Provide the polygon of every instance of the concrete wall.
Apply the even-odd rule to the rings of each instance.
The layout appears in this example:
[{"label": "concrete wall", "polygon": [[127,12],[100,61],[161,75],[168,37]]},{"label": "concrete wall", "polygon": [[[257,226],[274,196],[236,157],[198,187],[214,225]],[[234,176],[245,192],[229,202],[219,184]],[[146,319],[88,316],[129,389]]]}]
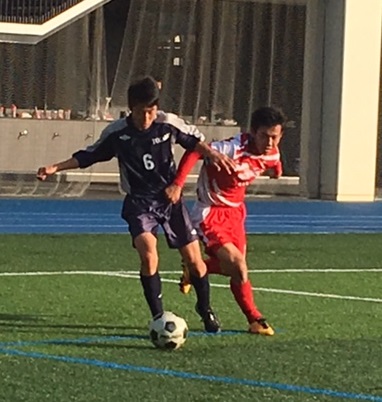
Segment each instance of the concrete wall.
[{"label": "concrete wall", "polygon": [[[78,121],[35,120],[3,118],[0,122],[0,172],[35,172],[39,166],[49,164],[69,158],[72,153],[91,144],[97,140],[108,123],[104,122]],[[208,140],[228,138],[239,132],[239,127],[211,126],[198,126],[199,130],[205,134]],[[92,167],[92,173],[119,173],[116,159],[109,162],[97,164]],[[179,160],[184,150],[180,146],[176,146],[176,159]]]},{"label": "concrete wall", "polygon": [[[122,191],[119,185],[119,173],[116,159],[109,162],[96,164],[86,170],[74,170],[61,173],[43,183],[35,180],[35,173],[38,167],[44,165],[67,159],[74,152],[91,144],[97,140],[101,132],[109,124],[104,122],[78,121],[70,121],[30,120],[3,118],[0,122],[0,196],[22,196],[39,197],[56,196],[60,197],[71,196],[76,197],[83,196],[91,184],[96,188],[102,187],[101,192]],[[261,194],[281,194],[298,195],[299,189],[299,179],[295,177],[285,177],[275,181],[265,177],[259,179],[248,189],[248,193]],[[211,126],[206,125],[197,127],[204,133],[208,141],[232,137],[239,131],[239,127]],[[200,166],[199,163],[191,173],[187,181],[186,191],[195,195],[195,184]],[[184,151],[180,146],[175,146],[175,156],[178,163]]]}]

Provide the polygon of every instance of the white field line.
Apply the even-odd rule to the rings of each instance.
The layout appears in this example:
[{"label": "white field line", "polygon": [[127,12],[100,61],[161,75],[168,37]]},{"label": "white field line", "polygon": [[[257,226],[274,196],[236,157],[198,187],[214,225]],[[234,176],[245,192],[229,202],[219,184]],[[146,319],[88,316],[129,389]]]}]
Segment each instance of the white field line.
[{"label": "white field line", "polygon": [[[376,268],[354,269],[334,269],[330,268],[326,269],[295,269],[262,269],[248,270],[248,273],[310,273],[364,273],[362,272],[377,273],[382,272],[382,268]],[[182,271],[164,271],[160,270],[160,275],[178,275],[182,274]],[[105,272],[125,274],[139,274],[139,271],[103,271]],[[95,274],[100,271],[95,271],[94,270]],[[75,271],[66,271],[69,272],[77,272]],[[83,271],[77,271],[80,273]]]},{"label": "white field line", "polygon": [[[257,287],[251,289],[262,292],[274,293],[294,295],[303,296],[314,297],[327,298],[347,300],[358,301],[363,301],[377,303],[382,303],[382,299],[376,298],[366,298],[354,296],[346,296],[333,294],[329,294],[309,292],[288,290],[268,288],[263,288]],[[211,283],[209,286],[219,288],[230,288],[230,286],[226,284],[215,284]],[[162,278],[162,282],[174,283],[178,284],[179,282],[178,280],[166,279]],[[125,275],[125,277],[131,278],[135,278],[139,279],[139,276],[135,275]],[[123,276],[122,274],[117,276]]]},{"label": "white field line", "polygon": [[[4,272],[0,273],[0,276],[8,277],[21,276],[47,276],[68,275],[88,275],[111,276],[118,276],[114,274],[121,273],[117,271],[38,271],[36,272]],[[139,271],[130,271],[130,274],[134,274],[139,275]]]},{"label": "white field line", "polygon": [[[65,275],[94,275],[105,276],[120,277],[132,279],[139,279],[139,273],[136,271],[115,271],[58,271],[54,272],[29,272],[9,273],[11,272],[0,273],[0,276],[42,276]],[[332,294],[310,292],[289,290],[269,288],[262,288],[259,287],[251,289],[262,292],[285,294],[301,296],[325,298],[345,300],[358,301],[377,303],[382,303],[382,299],[378,298],[374,298],[351,296]],[[222,288],[229,288],[229,285],[225,284],[215,284],[211,283],[211,287]],[[162,281],[168,283],[174,283],[178,284],[178,280],[162,278]]]},{"label": "white field line", "polygon": [[354,269],[335,269],[331,268],[323,269],[295,269],[267,269],[249,270],[248,273],[352,273],[375,272],[382,272],[382,268],[376,268]]},{"label": "white field line", "polygon": [[[372,268],[358,269],[360,268],[352,269],[335,269],[331,268],[323,269],[296,269],[293,268],[289,269],[260,269],[248,270],[248,273],[253,274],[272,273],[270,274],[277,273],[337,273],[377,273],[382,272],[382,268]],[[160,270],[160,275],[168,275],[175,274],[177,275],[182,274],[182,271],[164,271]],[[117,272],[129,274],[139,274],[139,271],[112,271]]]},{"label": "white field line", "polygon": [[[0,276],[37,276],[60,275],[90,275],[115,276],[116,274],[125,275],[139,275],[139,271],[135,270],[123,271],[60,271],[28,272],[0,272]],[[382,272],[382,268],[347,269],[335,269],[331,268],[323,269],[296,269],[293,268],[289,269],[262,269],[248,270],[248,273],[272,273],[322,273],[377,273]],[[160,270],[160,275],[178,275],[182,274],[182,271],[164,271]]]}]

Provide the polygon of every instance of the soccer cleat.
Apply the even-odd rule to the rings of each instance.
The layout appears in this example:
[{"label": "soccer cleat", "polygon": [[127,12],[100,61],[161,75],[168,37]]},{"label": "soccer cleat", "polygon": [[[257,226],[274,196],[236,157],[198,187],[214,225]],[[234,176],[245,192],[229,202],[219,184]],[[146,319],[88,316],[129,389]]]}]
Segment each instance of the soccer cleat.
[{"label": "soccer cleat", "polygon": [[198,306],[196,303],[195,309],[196,311],[200,316],[204,324],[205,331],[209,333],[217,333],[221,331],[221,325],[216,315],[210,307],[205,314],[200,313],[199,308],[198,310]]},{"label": "soccer cleat", "polygon": [[182,267],[183,273],[181,277],[180,278],[179,286],[180,292],[184,294],[188,294],[191,290],[192,286],[191,284],[189,271],[187,267],[182,260]]},{"label": "soccer cleat", "polygon": [[248,332],[252,333],[253,334],[258,334],[266,336],[272,336],[274,335],[274,331],[272,327],[268,324],[265,318],[261,318],[256,320],[250,324]]}]

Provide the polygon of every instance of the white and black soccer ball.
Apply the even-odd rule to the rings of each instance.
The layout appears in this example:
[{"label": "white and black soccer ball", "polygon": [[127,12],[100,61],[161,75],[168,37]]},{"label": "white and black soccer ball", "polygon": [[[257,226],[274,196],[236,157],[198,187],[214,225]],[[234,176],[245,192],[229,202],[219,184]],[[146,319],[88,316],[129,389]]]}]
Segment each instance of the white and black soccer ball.
[{"label": "white and black soccer ball", "polygon": [[150,339],[157,348],[171,350],[180,348],[185,342],[187,337],[188,329],[187,323],[184,319],[169,311],[165,311],[162,315],[153,319],[152,320],[149,325],[149,333]]}]

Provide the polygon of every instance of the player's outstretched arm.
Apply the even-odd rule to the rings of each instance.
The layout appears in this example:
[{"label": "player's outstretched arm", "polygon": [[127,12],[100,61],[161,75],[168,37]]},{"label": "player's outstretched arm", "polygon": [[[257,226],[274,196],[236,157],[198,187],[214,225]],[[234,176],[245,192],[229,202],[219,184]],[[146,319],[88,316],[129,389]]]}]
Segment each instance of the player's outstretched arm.
[{"label": "player's outstretched arm", "polygon": [[277,179],[281,177],[283,173],[283,170],[281,161],[277,161],[273,167],[270,171],[269,177],[273,179]]},{"label": "player's outstretched arm", "polygon": [[210,147],[206,142],[200,142],[196,145],[195,150],[210,160],[213,165],[219,170],[224,169],[230,174],[235,170],[235,163],[231,158],[224,154],[217,151]]},{"label": "player's outstretched arm", "polygon": [[58,172],[64,170],[75,169],[79,167],[79,163],[77,159],[73,157],[69,159],[52,165],[41,167],[38,170],[36,176],[38,180],[42,180],[43,181],[49,176],[53,175]]},{"label": "player's outstretched arm", "polygon": [[198,152],[194,151],[186,151],[183,155],[179,163],[176,175],[174,180],[172,184],[165,189],[165,193],[168,199],[171,203],[175,204],[181,199],[182,189],[186,181],[188,175],[199,160],[202,159],[202,155]]}]

